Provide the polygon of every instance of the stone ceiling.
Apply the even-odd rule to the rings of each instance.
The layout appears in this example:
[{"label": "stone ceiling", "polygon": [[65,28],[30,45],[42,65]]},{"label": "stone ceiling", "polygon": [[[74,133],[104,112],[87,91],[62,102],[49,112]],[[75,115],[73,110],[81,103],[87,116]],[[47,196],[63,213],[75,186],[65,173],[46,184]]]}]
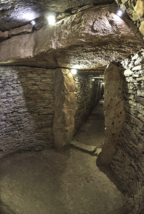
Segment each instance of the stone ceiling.
[{"label": "stone ceiling", "polygon": [[73,8],[93,3],[95,5],[106,4],[114,2],[114,0],[0,0],[0,31],[4,31],[21,26],[34,19],[37,18],[42,15],[49,10],[54,11],[58,13],[60,13]]},{"label": "stone ceiling", "polygon": [[12,37],[0,43],[0,65],[22,65],[52,68],[60,67],[65,68],[75,68],[81,70],[93,70],[105,66],[111,62],[119,62],[131,54],[140,49],[143,44],[143,40],[126,24],[124,14],[122,20],[117,14],[118,7],[114,4],[107,4],[98,6],[79,12],[59,21],[54,26],[48,25],[37,31]]}]

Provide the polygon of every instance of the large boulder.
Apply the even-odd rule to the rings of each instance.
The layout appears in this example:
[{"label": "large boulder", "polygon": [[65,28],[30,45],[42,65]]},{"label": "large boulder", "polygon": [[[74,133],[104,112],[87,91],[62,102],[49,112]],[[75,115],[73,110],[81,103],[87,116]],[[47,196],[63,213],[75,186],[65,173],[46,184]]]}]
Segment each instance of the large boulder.
[{"label": "large boulder", "polygon": [[80,69],[93,69],[107,65],[110,61],[120,61],[140,48],[143,44],[143,40],[137,39],[135,34],[121,18],[116,15],[117,6],[113,5],[105,5],[103,6],[97,6],[70,16],[60,21],[54,26],[49,26],[42,28],[42,29],[31,34],[17,36],[5,41],[0,44],[0,64],[3,65],[7,64],[12,65],[25,65],[47,67],[51,68],[60,67],[74,67]]}]

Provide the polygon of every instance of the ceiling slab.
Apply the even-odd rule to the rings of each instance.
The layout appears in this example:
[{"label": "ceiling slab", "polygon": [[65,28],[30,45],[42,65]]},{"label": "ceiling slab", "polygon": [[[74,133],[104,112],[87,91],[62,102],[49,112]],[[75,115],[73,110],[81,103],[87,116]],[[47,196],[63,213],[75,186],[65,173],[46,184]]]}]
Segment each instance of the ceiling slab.
[{"label": "ceiling slab", "polygon": [[117,7],[116,5],[105,5],[92,8],[73,15],[58,22],[57,22],[55,26],[49,26],[42,28],[42,29],[31,34],[16,36],[9,39],[1,43],[0,44],[0,65],[22,65],[52,68],[60,67],[69,68],[76,68],[82,70],[90,70],[105,66],[109,63],[115,61],[115,62],[120,61],[136,51],[143,45],[143,40],[137,39],[134,33],[120,17],[116,15]]},{"label": "ceiling slab", "polygon": [[40,16],[41,16],[46,12],[50,10],[59,13],[69,10],[73,8],[78,7],[85,5],[87,5],[93,3],[96,5],[101,4],[106,4],[114,2],[114,0],[78,0],[80,1],[74,0],[1,0],[0,3],[0,31],[4,31],[21,26]]}]

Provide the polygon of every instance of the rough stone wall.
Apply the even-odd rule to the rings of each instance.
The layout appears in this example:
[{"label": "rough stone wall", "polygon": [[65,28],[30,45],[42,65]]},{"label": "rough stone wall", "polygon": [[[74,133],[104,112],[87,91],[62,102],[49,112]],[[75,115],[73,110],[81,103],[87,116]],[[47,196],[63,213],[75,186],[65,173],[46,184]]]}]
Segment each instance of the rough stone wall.
[{"label": "rough stone wall", "polygon": [[1,66],[0,69],[0,157],[17,150],[22,150],[24,149],[29,150],[34,149],[38,150],[44,147],[53,147],[53,138],[52,129],[54,110],[53,106],[54,102],[54,74],[53,70],[47,69],[18,66],[13,66],[9,67],[5,66]]},{"label": "rough stone wall", "polygon": [[73,136],[74,130],[74,121],[75,109],[76,101],[74,92],[75,88],[73,78],[71,72],[67,69],[56,69],[55,74],[55,93],[54,112],[53,132],[54,134],[54,144],[57,149],[60,150],[66,145],[69,144]]},{"label": "rough stone wall", "polygon": [[144,36],[144,1],[142,0],[115,0],[116,2],[123,11],[126,12],[131,19],[137,27],[140,33]]},{"label": "rough stone wall", "polygon": [[91,76],[81,75],[74,75],[73,78],[74,78],[75,88],[76,103],[75,122],[75,131],[81,126],[88,116],[92,111],[98,103],[102,96],[102,88],[99,80],[92,81],[92,77]]},{"label": "rough stone wall", "polygon": [[121,188],[131,197],[130,204],[131,210],[130,214],[140,214],[144,213],[144,49],[141,49],[139,52],[127,58],[121,63],[124,70],[125,82],[123,92],[125,100],[125,105],[126,119],[122,129],[118,143],[116,154],[111,163],[110,166],[117,175],[121,182]]},{"label": "rough stone wall", "polygon": [[99,157],[101,164],[106,164],[106,165],[110,163],[114,155],[116,150],[117,140],[123,124],[125,120],[124,101],[122,93],[123,87],[123,78],[122,71],[119,67],[114,64],[110,64],[105,70],[104,77],[105,88],[104,93],[104,105],[105,125],[105,131],[104,144],[102,150],[102,152]]}]

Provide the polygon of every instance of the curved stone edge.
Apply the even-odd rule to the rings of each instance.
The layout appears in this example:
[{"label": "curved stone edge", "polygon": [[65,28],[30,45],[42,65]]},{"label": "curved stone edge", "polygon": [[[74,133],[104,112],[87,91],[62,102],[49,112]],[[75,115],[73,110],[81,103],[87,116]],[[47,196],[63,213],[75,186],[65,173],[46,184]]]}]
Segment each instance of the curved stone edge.
[{"label": "curved stone edge", "polygon": [[99,158],[99,163],[103,165],[109,165],[116,152],[117,141],[119,136],[119,134],[125,121],[124,99],[123,96],[123,85],[124,81],[123,72],[119,67],[113,64],[110,64],[106,69],[104,75],[105,90],[104,91],[104,105],[105,125],[105,129],[104,144],[101,152],[98,158]]}]

